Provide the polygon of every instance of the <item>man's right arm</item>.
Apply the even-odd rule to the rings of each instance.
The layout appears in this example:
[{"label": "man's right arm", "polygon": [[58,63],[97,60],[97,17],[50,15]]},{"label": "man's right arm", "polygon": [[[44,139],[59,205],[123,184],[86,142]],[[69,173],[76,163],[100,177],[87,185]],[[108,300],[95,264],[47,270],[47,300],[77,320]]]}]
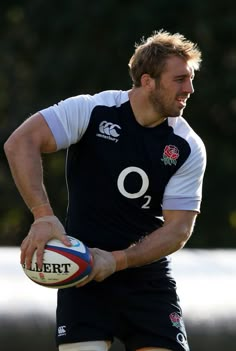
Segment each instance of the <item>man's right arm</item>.
[{"label": "man's right arm", "polygon": [[[40,113],[36,113],[24,122],[20,127],[16,129],[5,143],[4,148],[9,164],[14,181],[23,199],[37,222],[32,225],[29,234],[22,243],[22,261],[29,265],[34,251],[37,248],[39,262],[41,266],[44,246],[52,237],[56,237],[64,242],[65,244],[70,245],[70,243],[64,234],[65,232],[63,226],[54,215],[43,181],[43,171],[41,154],[55,152],[57,149],[56,143],[51,131],[43,117]],[[46,221],[41,219],[45,217]],[[41,221],[37,221],[40,217]]]},{"label": "man's right arm", "polygon": [[4,148],[9,164],[13,178],[18,189],[26,204],[30,209],[48,201],[46,191],[42,185],[43,183],[43,171],[42,166],[41,153],[47,153],[56,151],[56,144],[53,136],[47,124],[41,114],[37,113],[25,121],[20,127],[16,129],[5,143]]}]

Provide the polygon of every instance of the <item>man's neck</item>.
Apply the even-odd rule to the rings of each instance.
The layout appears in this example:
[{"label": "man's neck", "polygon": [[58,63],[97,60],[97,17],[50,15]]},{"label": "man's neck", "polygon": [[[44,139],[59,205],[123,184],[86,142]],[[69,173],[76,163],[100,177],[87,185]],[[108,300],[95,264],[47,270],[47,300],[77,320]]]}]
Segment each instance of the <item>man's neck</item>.
[{"label": "man's neck", "polygon": [[166,117],[164,117],[158,116],[158,114],[153,108],[147,96],[143,94],[143,93],[140,88],[132,88],[128,93],[130,101],[131,106],[136,120],[141,126],[149,128],[154,127],[160,124],[166,120]]}]

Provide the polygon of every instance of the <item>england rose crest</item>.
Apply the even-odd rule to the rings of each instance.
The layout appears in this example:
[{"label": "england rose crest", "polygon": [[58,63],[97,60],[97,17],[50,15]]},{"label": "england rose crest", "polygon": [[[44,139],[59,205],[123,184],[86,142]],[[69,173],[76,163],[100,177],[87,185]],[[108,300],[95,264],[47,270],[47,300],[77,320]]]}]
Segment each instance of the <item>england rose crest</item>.
[{"label": "england rose crest", "polygon": [[184,329],[184,326],[182,318],[178,313],[174,312],[170,314],[169,317],[173,326],[179,329]]},{"label": "england rose crest", "polygon": [[165,165],[175,165],[177,164],[177,160],[179,157],[179,151],[177,147],[173,145],[166,145],[163,154],[163,158],[160,160],[163,161]]}]

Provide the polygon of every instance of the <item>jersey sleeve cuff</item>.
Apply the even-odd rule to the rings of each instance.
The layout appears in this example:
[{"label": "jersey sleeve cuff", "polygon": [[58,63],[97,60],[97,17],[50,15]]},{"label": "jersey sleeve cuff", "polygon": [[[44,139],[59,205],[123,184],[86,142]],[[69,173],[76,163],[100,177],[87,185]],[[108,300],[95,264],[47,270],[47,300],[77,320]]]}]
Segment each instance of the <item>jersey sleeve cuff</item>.
[{"label": "jersey sleeve cuff", "polygon": [[201,200],[201,199],[194,198],[196,199],[185,197],[179,198],[165,197],[163,200],[163,207],[162,205],[163,210],[186,210],[200,212]]},{"label": "jersey sleeve cuff", "polygon": [[57,148],[57,150],[64,149],[68,147],[69,146],[68,139],[67,135],[57,115],[52,107],[50,107],[39,111],[40,113],[44,118],[50,129],[53,135],[56,142]]}]

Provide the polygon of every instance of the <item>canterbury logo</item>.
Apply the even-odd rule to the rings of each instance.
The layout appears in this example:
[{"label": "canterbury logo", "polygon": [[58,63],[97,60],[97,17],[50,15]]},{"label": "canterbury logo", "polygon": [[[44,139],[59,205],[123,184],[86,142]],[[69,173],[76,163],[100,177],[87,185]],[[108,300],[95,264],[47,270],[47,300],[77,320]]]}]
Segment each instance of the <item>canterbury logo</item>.
[{"label": "canterbury logo", "polygon": [[104,121],[102,121],[99,126],[99,132],[101,133],[97,133],[96,136],[113,141],[118,142],[118,137],[121,135],[117,132],[122,128],[117,124],[114,124],[110,122]]},{"label": "canterbury logo", "polygon": [[58,336],[62,336],[66,335],[66,326],[59,326],[58,329]]}]

